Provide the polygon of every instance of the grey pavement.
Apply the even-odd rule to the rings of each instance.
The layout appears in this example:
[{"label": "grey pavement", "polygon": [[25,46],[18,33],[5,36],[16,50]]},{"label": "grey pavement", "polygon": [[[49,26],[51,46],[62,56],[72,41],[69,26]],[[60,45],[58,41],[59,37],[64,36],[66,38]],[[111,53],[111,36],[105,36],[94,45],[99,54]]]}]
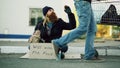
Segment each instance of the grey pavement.
[{"label": "grey pavement", "polygon": [[120,68],[120,56],[102,56],[100,57],[105,59],[105,61],[101,62],[92,62],[94,61],[86,62],[82,61],[79,59],[63,60],[59,61],[53,60],[48,60],[32,59],[22,59],[18,58],[20,57],[24,54],[0,54],[0,68]]},{"label": "grey pavement", "polygon": [[[53,60],[49,60],[33,59],[21,59],[20,57],[24,55],[27,50],[27,48],[29,44],[29,43],[21,41],[0,41],[0,48],[4,50],[6,47],[6,51],[12,51],[13,49],[13,52],[20,51],[20,54],[19,52],[15,53],[0,53],[0,68],[120,68],[120,49],[108,49],[108,53],[107,57],[105,54],[105,50],[104,48],[102,49],[97,49],[100,54],[100,57],[105,59],[105,61],[103,62],[92,62],[94,61],[86,62],[82,61],[79,59],[75,59],[63,60],[59,61]],[[81,41],[81,39],[78,43],[78,41],[75,43],[69,43],[69,48],[68,52],[75,52],[79,53],[82,52],[83,54],[84,50],[84,41]],[[95,43],[95,47],[98,47],[113,46],[113,47],[118,46],[119,48],[120,44],[120,41],[106,41],[104,42],[99,42]]]}]

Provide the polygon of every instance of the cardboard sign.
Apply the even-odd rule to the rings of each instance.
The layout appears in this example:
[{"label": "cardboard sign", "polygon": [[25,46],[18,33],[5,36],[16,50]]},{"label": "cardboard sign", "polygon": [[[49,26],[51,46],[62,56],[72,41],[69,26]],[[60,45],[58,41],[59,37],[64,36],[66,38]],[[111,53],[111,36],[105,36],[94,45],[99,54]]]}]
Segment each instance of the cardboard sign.
[{"label": "cardboard sign", "polygon": [[29,58],[33,58],[46,59],[56,59],[54,48],[52,44],[50,43],[31,43],[30,46]]},{"label": "cardboard sign", "polygon": [[78,53],[65,53],[65,59],[81,59],[81,55]]},{"label": "cardboard sign", "polygon": [[[53,45],[52,43],[31,43],[30,45],[30,49],[28,53],[27,53],[23,56],[20,58],[24,58],[35,59],[56,59],[54,46]],[[69,50],[68,48],[68,52],[65,53],[65,59],[81,59],[81,57],[80,53],[73,53],[69,52]],[[73,45],[74,45],[74,44],[73,43]]]}]

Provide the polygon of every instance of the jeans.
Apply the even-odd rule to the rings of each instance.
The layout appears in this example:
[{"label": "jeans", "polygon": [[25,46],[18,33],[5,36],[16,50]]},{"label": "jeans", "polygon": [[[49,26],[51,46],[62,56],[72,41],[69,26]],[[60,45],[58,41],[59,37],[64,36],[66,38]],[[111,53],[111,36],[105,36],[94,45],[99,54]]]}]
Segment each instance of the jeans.
[{"label": "jeans", "polygon": [[85,54],[84,59],[92,59],[90,58],[94,57],[95,52],[94,45],[94,39],[96,31],[97,27],[96,29],[96,24],[94,20],[94,17],[91,5],[89,2],[81,0],[74,0],[74,4],[77,12],[79,22],[79,26],[73,30],[69,33],[65,35],[58,39],[52,40],[59,46],[57,47],[62,47],[75,39],[85,34],[85,32],[87,36],[86,37],[85,50]]}]

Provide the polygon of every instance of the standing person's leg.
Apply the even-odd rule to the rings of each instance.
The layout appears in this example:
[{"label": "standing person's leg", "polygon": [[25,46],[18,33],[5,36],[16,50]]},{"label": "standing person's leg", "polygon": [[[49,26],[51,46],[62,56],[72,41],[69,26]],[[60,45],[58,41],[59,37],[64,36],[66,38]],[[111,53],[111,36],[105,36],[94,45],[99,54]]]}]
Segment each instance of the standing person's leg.
[{"label": "standing person's leg", "polygon": [[91,12],[90,17],[91,20],[90,21],[89,27],[88,28],[86,40],[85,49],[85,57],[83,58],[88,59],[93,59],[91,58],[95,57],[95,53],[94,44],[94,40],[95,34],[97,29],[96,24],[94,20],[94,16],[91,6],[89,8],[91,9],[89,11]]},{"label": "standing person's leg", "polygon": [[79,19],[79,21],[80,25],[75,29],[71,31],[71,32],[66,35],[65,35],[62,37],[58,39],[54,40],[53,39],[53,44],[58,45],[56,46],[61,47],[72,41],[77,38],[86,33],[86,31],[87,31],[90,20],[89,16],[90,14],[89,10],[88,12],[89,7],[86,7],[90,5],[91,4],[85,1],[75,1],[75,5]]}]

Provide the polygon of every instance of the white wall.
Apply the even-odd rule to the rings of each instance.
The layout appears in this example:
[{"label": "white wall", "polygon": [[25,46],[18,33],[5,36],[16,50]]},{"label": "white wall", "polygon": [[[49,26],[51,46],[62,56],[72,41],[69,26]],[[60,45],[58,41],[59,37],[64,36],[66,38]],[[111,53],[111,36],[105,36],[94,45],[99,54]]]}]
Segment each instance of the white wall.
[{"label": "white wall", "polygon": [[[72,7],[72,9],[73,13],[75,9],[74,7],[73,0],[0,0],[0,34],[26,34],[30,35],[32,34],[34,30],[34,26],[29,26],[29,8],[42,8],[47,5],[48,6],[49,6],[53,7],[58,16],[59,17],[63,18],[66,21],[68,21],[67,16],[64,11],[64,5],[70,5],[68,6]],[[99,9],[100,10],[104,10],[104,11],[109,7],[110,3],[105,3],[99,2],[101,3],[93,3],[93,9],[95,10]],[[120,8],[119,10],[120,5],[119,4],[120,2],[115,4],[118,11],[118,14],[120,14]],[[99,15],[96,11],[96,13],[99,18]],[[100,15],[102,15],[101,12]]]},{"label": "white wall", "polygon": [[64,10],[62,4],[63,6],[63,1],[65,0],[0,0],[0,34],[29,34],[29,35],[33,33],[34,29],[34,26],[29,26],[29,8],[42,8],[47,5],[48,6],[49,6],[53,7],[58,16],[59,17],[63,17]]}]

